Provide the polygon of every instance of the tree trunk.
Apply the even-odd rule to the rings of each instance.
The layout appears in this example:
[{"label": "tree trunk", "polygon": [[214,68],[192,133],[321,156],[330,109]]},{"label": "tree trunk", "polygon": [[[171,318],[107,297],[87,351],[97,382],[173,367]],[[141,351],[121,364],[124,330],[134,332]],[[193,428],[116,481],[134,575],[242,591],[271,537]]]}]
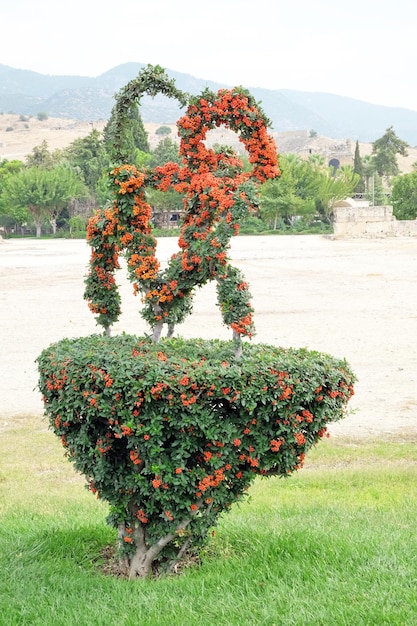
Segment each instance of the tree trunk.
[{"label": "tree trunk", "polygon": [[[165,546],[177,537],[178,531],[185,529],[191,521],[191,517],[185,519],[177,525],[174,533],[169,533],[161,538],[155,543],[149,546],[146,542],[146,532],[145,527],[141,524],[135,527],[129,536],[135,542],[136,550],[132,556],[126,555],[119,560],[119,564],[124,573],[128,575],[129,579],[141,578],[145,578],[152,575],[152,565]],[[124,546],[124,537],[127,536],[125,524],[119,524],[118,531],[119,553]],[[179,549],[178,558],[183,554],[183,550]]]},{"label": "tree trunk", "polygon": [[233,341],[235,349],[234,350],[235,357],[239,359],[242,355],[242,342],[240,333],[237,333],[234,329],[233,332]]}]

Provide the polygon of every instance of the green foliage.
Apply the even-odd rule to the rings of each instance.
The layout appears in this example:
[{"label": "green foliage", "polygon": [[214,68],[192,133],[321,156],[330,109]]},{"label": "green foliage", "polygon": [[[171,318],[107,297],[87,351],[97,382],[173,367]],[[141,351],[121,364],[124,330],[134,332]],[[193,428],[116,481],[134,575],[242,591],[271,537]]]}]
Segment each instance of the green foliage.
[{"label": "green foliage", "polygon": [[159,127],[155,130],[155,134],[158,135],[163,135],[163,136],[171,134],[171,128],[167,126],[164,125]]},{"label": "green foliage", "polygon": [[400,220],[412,220],[417,218],[417,170],[410,173],[396,177],[393,182],[391,200],[393,207],[393,212],[396,218]]},{"label": "green foliage", "polygon": [[308,192],[306,182],[311,171],[307,163],[295,155],[280,155],[280,165],[281,175],[279,179],[268,180],[262,185],[260,193],[260,213],[262,217],[275,231],[281,222],[292,227],[299,216],[308,216],[313,217],[316,211],[313,196]]},{"label": "green foliage", "polygon": [[407,150],[408,144],[404,141],[398,138],[394,131],[393,127],[391,125],[382,137],[373,142],[372,146],[375,157],[375,168],[380,177],[386,177],[388,181],[390,177],[398,175],[399,171],[397,159],[397,153],[403,156],[407,156]]},{"label": "green foliage", "polygon": [[306,162],[295,154],[280,155],[281,178],[266,181],[261,187],[261,203],[260,210],[262,218],[275,230],[279,227],[280,219],[287,226],[294,227],[296,221],[302,218],[308,223],[317,213],[326,225],[332,222],[332,208],[335,202],[351,195],[359,181],[359,176],[348,166],[341,167],[336,172],[327,166],[322,155],[312,155]]},{"label": "green foliage", "polygon": [[362,159],[360,155],[359,143],[357,140],[355,146],[353,171],[360,177],[359,181],[354,189],[355,193],[364,193],[365,191],[364,168]]},{"label": "green foliage", "polygon": [[7,212],[15,216],[19,221],[30,216],[35,223],[38,237],[41,233],[42,220],[55,220],[67,202],[71,199],[79,197],[85,197],[87,191],[75,173],[70,169],[59,166],[52,169],[46,169],[34,167],[26,168],[13,175],[6,178],[1,192],[1,206],[7,207]]},{"label": "green foliage", "polygon": [[334,173],[333,168],[327,168],[326,171],[321,171],[318,175],[316,193],[316,208],[323,221],[327,223],[331,222],[333,214],[333,206],[337,201],[350,196],[354,190],[359,181],[359,175],[355,173],[350,166],[342,166]]},{"label": "green foliage", "polygon": [[24,164],[21,160],[10,160],[5,159],[0,162],[0,193],[5,181],[7,177],[17,173],[24,168]]},{"label": "green foliage", "polygon": [[78,238],[86,236],[87,220],[79,215],[73,215],[69,220],[70,233],[71,237]]},{"label": "green foliage", "polygon": [[49,116],[48,115],[46,112],[39,112],[38,111],[37,118],[39,121],[43,121],[47,120]]},{"label": "green foliage", "polygon": [[154,213],[157,211],[170,212],[174,211],[181,212],[183,208],[183,195],[173,190],[171,191],[163,192],[159,190],[150,190],[148,193],[149,202],[153,209]]},{"label": "green foliage", "polygon": [[178,144],[169,137],[166,137],[160,141],[153,151],[148,165],[151,167],[161,166],[169,162],[172,162],[180,164],[181,162],[181,158],[179,154],[179,148]]},{"label": "green foliage", "polygon": [[62,441],[69,459],[86,478],[89,489],[110,504],[109,523],[119,529],[120,549],[127,557],[145,545],[149,560],[132,573],[150,574],[152,562],[171,564],[181,557],[186,547],[204,544],[209,529],[216,524],[220,515],[243,497],[256,476],[285,476],[302,466],[305,454],[325,433],[329,422],[341,419],[353,390],[354,375],[345,361],[307,350],[286,350],[266,345],[245,345],[241,359],[235,358],[233,342],[169,339],[156,344],[148,339],[124,335],[112,337],[94,335],[77,339],[65,339],[45,349],[38,359],[40,386],[51,428]]},{"label": "green foliage", "polygon": [[375,171],[370,178],[368,182],[367,189],[365,197],[370,202],[371,206],[384,206],[387,202],[387,195],[382,182],[382,179],[376,171]]},{"label": "green foliage", "polygon": [[[132,103],[125,115],[125,120],[126,126],[124,126],[119,139],[123,144],[128,162],[137,164],[137,152],[142,152],[149,153],[150,151],[147,134],[136,103]],[[112,111],[110,118],[103,132],[104,137],[104,141],[108,154],[112,159],[114,148],[113,143],[118,129],[116,117],[118,113],[116,105]]]},{"label": "green foliage", "polygon": [[[107,146],[112,160],[117,163],[135,163],[132,151],[132,145],[129,139],[129,124],[132,119],[132,115],[136,116],[136,121],[141,120],[137,108],[143,95],[154,96],[161,93],[171,98],[176,98],[183,107],[187,102],[187,95],[177,88],[173,79],[168,79],[163,67],[148,65],[142,70],[137,78],[129,82],[116,96],[116,103],[113,108],[111,117],[105,133]],[[150,152],[143,144],[135,146],[141,151]]]},{"label": "green foliage", "polygon": [[56,165],[58,160],[57,155],[54,155],[49,152],[48,147],[46,140],[44,140],[39,146],[35,146],[32,150],[31,154],[27,155],[26,160],[26,165],[29,167],[41,167],[47,169],[51,169]]},{"label": "green foliage", "polygon": [[90,193],[96,193],[99,182],[110,166],[109,158],[102,140],[100,134],[97,129],[93,129],[86,137],[79,138],[73,141],[63,152],[63,159],[74,169],[78,172],[79,176],[83,181],[90,191]]}]

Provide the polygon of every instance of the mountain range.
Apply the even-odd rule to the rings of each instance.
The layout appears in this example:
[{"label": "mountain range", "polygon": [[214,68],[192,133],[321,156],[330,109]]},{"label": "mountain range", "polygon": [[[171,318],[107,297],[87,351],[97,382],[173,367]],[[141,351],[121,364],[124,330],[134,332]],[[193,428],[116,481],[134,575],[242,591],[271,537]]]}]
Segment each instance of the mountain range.
[{"label": "mountain range", "polygon": [[[272,124],[272,130],[279,133],[302,130],[337,139],[350,139],[365,142],[372,142],[380,138],[391,125],[397,136],[412,146],[417,145],[417,111],[401,108],[378,105],[355,99],[322,92],[308,92],[286,89],[272,90],[245,86],[259,103]],[[21,115],[35,115],[42,111],[52,117],[89,121],[108,120],[115,102],[114,95],[138,74],[146,64],[133,62],[119,65],[97,77],[46,75],[27,70],[23,70],[0,64],[0,113],[15,113]],[[144,96],[141,101],[140,113],[143,121],[161,124],[174,124],[181,113],[178,103],[158,94],[155,98]],[[221,84],[174,71],[166,68],[167,75],[175,80],[177,87],[183,91],[196,95],[208,88],[213,91],[234,86]]]}]

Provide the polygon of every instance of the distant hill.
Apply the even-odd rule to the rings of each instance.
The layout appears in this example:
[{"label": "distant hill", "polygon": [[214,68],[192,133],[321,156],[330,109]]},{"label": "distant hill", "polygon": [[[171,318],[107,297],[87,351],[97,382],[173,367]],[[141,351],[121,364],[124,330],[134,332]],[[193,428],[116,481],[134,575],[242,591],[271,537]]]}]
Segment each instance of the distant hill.
[{"label": "distant hill", "polygon": [[[408,109],[382,106],[327,93],[305,92],[285,89],[271,90],[244,86],[249,89],[271,121],[273,130],[278,133],[301,130],[313,130],[320,135],[341,139],[358,140],[362,142],[372,142],[382,136],[388,127],[393,126],[397,136],[406,141],[412,146],[417,145],[417,112]],[[32,71],[16,69],[0,64],[0,112],[24,115],[35,115],[42,111],[52,117],[93,122],[108,119],[114,104],[114,95],[140,72],[145,63],[127,63],[118,66],[94,78],[78,76],[63,76],[43,75]],[[175,101],[160,95],[154,98],[146,96],[141,101],[141,115],[144,123],[173,124],[178,119],[181,110]],[[167,73],[181,90],[196,95],[207,87],[214,91],[234,86],[212,82],[165,68]]]}]

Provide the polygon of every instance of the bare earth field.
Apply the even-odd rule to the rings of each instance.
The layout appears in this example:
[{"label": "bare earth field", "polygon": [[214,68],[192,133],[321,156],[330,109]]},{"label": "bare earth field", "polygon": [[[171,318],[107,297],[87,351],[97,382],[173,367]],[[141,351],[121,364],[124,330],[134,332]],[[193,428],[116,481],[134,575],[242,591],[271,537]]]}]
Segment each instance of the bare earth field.
[{"label": "bare earth field", "polygon": [[[356,392],[350,404],[353,411],[342,421],[330,427],[333,436],[398,438],[406,440],[417,434],[417,240],[412,238],[338,240],[317,236],[254,237],[242,236],[233,240],[231,254],[235,264],[242,269],[251,286],[257,331],[254,341],[290,347],[303,347],[347,358],[357,376]],[[0,240],[0,433],[22,416],[44,414],[37,382],[36,358],[45,347],[65,337],[83,336],[100,331],[83,298],[84,282],[90,251],[84,240],[39,240]],[[230,333],[222,324],[216,304],[214,285],[207,285],[197,293],[193,315],[176,331],[184,337],[230,338]],[[112,333],[126,332],[141,335],[149,330],[137,311],[140,305],[121,269],[118,275],[124,312]],[[176,249],[176,239],[166,238],[158,241],[158,256],[163,263]]]}]

